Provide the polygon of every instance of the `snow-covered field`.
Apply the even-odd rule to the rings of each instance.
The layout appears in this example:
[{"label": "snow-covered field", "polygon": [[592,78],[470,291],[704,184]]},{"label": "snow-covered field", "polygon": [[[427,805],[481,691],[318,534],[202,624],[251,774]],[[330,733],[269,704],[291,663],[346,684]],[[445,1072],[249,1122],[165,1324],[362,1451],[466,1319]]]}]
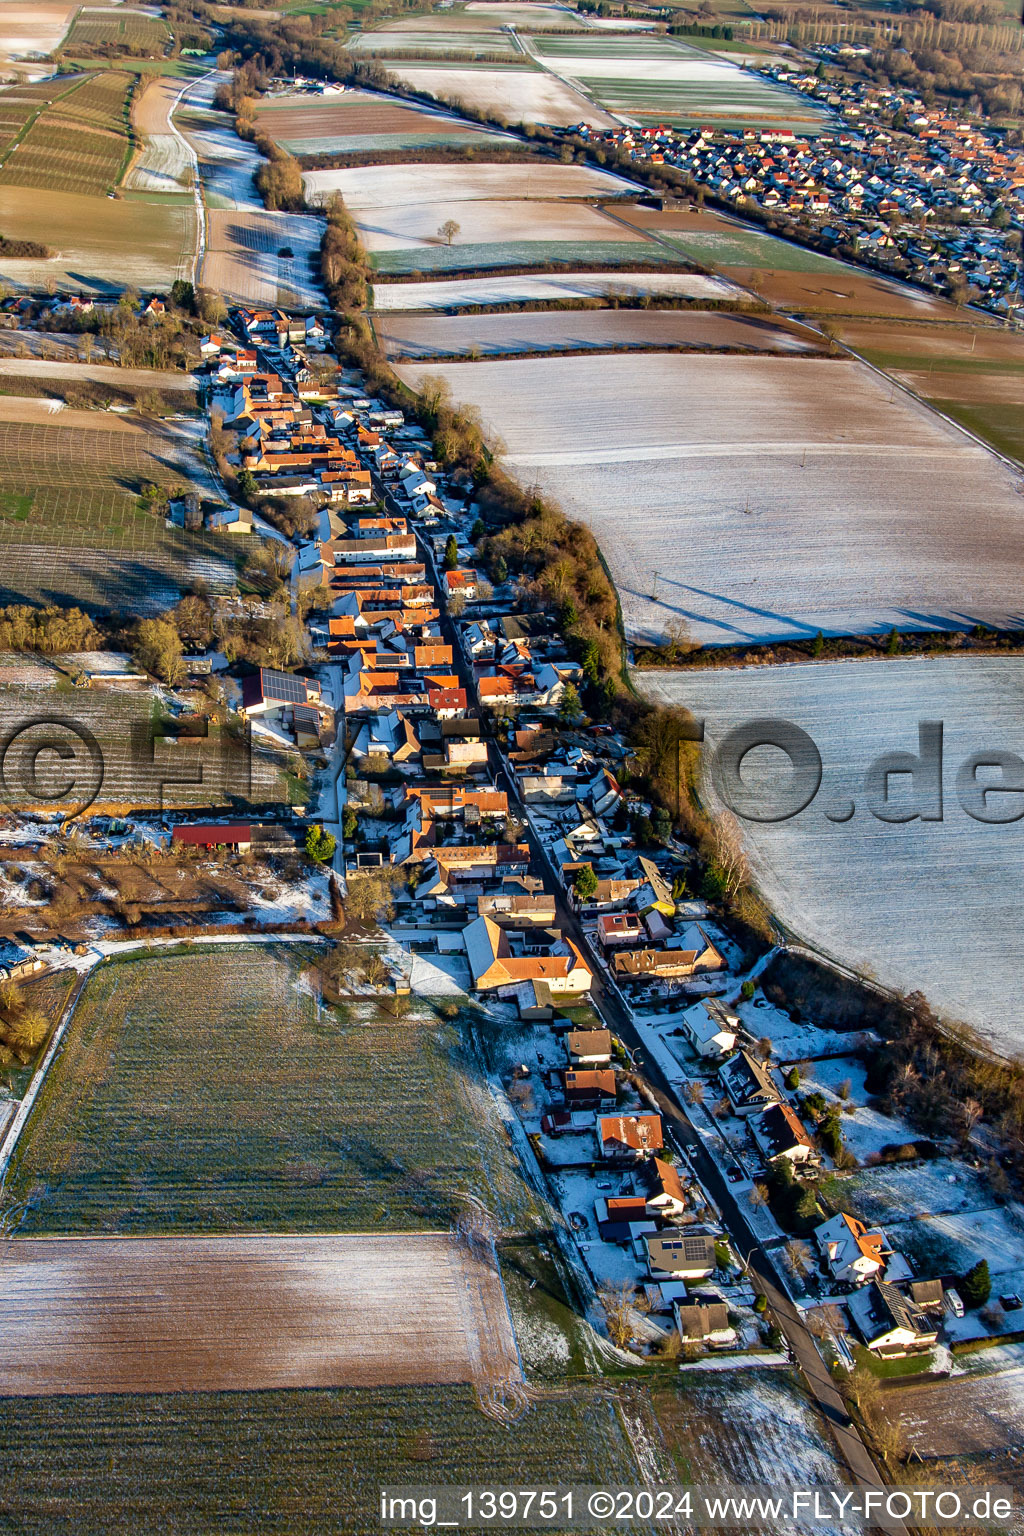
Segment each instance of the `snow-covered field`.
[{"label": "snow-covered field", "polygon": [[390,211],[403,205],[416,206],[425,200],[432,203],[464,203],[477,200],[560,199],[623,195],[636,192],[636,185],[621,177],[585,166],[514,164],[451,165],[445,164],[380,165],[310,171],[303,178],[309,199],[313,202],[338,191],[348,205],[365,210]]},{"label": "snow-covered field", "polygon": [[504,117],[511,123],[542,123],[554,126],[569,126],[581,122],[604,128],[619,126],[613,116],[552,75],[529,69],[509,69],[410,64],[397,60],[389,63],[389,70],[414,89],[429,93],[440,100],[459,103]]},{"label": "snow-covered field", "polygon": [[[323,295],[313,280],[309,257],[318,250],[323,227],[320,217],[267,211],[239,211],[215,208],[208,215],[208,246],[202,269],[204,283],[238,302],[298,308],[323,305]],[[291,256],[281,256],[283,250],[291,251]]]},{"label": "snow-covered field", "polygon": [[6,0],[0,7],[0,54],[15,58],[28,57],[48,54],[56,48],[67,29],[77,7],[66,0],[47,0],[31,5],[20,3],[16,0]]},{"label": "snow-covered field", "polygon": [[980,1258],[987,1258],[993,1275],[1008,1277],[995,1283],[994,1290],[1019,1289],[1019,1275],[1024,1266],[1024,1208],[1014,1202],[998,1206],[985,1180],[964,1164],[943,1159],[923,1164],[886,1166],[860,1171],[843,1185],[851,1210],[871,1222],[881,1222],[894,1247],[915,1263],[918,1273],[962,1273]]},{"label": "snow-covered field", "polygon": [[483,245],[508,242],[610,242],[636,244],[638,261],[645,257],[645,237],[614,222],[589,204],[552,201],[476,200],[456,204],[447,199],[433,202],[424,199],[385,210],[350,204],[348,210],[358,227],[364,245],[369,252],[404,250],[416,247],[446,247],[449,242],[438,233],[442,225],[453,217],[460,227],[451,244],[457,250],[464,245]]},{"label": "snow-covered field", "polygon": [[537,486],[597,535],[620,594],[628,634],[635,638],[662,636],[674,622],[707,644],[764,641],[828,633],[1021,622],[1019,556],[1024,510],[1016,479],[1000,461],[922,405],[897,392],[862,364],[843,360],[650,354],[411,365],[399,370],[413,386],[422,371],[444,374],[456,399],[478,406],[485,422],[507,446],[504,464],[523,484]]},{"label": "snow-covered field", "polygon": [[534,300],[555,300],[605,296],[609,294],[645,294],[715,299],[741,297],[742,290],[724,280],[699,274],[677,273],[621,273],[607,274],[582,272],[458,279],[399,284],[377,283],[373,288],[373,308],[378,311],[435,311],[458,306],[485,305]]},{"label": "snow-covered field", "polygon": [[[1024,1049],[1024,1003],[1020,996],[1018,959],[1024,939],[1024,888],[1020,882],[1024,823],[982,824],[964,811],[956,784],[961,766],[971,753],[999,749],[1024,755],[1024,657],[916,658],[634,675],[644,693],[659,701],[684,705],[706,720],[705,763],[731,728],[765,718],[793,722],[811,735],[822,760],[822,786],[805,810],[783,822],[740,822],[757,884],[773,909],[795,933],[846,964],[869,969],[884,983],[902,990],[922,990],[938,1013],[970,1024],[1007,1055]],[[918,723],[943,722],[943,820],[880,821],[866,807],[865,771],[882,753],[919,750]],[[747,759],[746,780],[771,788],[783,754],[766,750]],[[894,799],[909,811],[909,776],[889,780]],[[1001,814],[1012,796],[989,797]]]}]

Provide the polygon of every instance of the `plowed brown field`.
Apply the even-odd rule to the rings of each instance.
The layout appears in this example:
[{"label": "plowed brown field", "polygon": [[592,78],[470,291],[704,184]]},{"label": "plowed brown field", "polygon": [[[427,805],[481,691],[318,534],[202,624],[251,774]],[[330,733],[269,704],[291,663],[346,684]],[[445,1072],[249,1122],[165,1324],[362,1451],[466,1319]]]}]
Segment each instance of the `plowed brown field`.
[{"label": "plowed brown field", "polygon": [[14,1240],[0,1262],[0,1396],[133,1392],[208,1391],[498,1381],[519,1375],[518,1355],[499,1276],[446,1233],[392,1235]]}]

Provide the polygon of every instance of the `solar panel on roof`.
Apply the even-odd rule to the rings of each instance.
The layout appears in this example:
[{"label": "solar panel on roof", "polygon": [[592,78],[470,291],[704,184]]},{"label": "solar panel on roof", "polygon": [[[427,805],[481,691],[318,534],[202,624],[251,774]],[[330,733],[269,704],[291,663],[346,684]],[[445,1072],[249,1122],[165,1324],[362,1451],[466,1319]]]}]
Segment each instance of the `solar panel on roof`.
[{"label": "solar panel on roof", "polygon": [[302,704],[307,703],[307,688],[305,679],[294,675],[272,670],[262,670],[261,679],[264,698],[272,699],[287,703]]},{"label": "solar panel on roof", "polygon": [[704,1260],[706,1249],[705,1239],[696,1237],[692,1237],[683,1239],[683,1250],[685,1258],[692,1260]]}]

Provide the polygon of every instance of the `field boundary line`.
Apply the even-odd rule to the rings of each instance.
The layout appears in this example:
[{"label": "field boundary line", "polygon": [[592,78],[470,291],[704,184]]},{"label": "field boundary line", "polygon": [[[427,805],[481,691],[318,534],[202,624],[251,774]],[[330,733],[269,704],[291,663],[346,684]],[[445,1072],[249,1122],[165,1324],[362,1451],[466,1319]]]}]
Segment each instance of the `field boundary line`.
[{"label": "field boundary line", "polygon": [[102,957],[94,965],[80,975],[54,1032],[47,1050],[34,1075],[27,1091],[0,1145],[0,1182],[5,1177],[21,1133],[33,1109],[50,1067],[62,1044],[75,1009],[86,984],[93,972],[102,961]]}]

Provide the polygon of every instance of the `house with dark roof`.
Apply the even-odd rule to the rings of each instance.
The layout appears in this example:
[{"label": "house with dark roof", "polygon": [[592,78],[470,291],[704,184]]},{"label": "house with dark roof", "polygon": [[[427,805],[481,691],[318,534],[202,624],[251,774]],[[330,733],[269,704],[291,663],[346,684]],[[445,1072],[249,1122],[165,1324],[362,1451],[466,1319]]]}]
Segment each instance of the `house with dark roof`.
[{"label": "house with dark roof", "polygon": [[849,1315],[867,1347],[882,1358],[898,1358],[930,1349],[937,1342],[938,1332],[936,1325],[914,1301],[906,1296],[892,1283],[874,1279],[865,1287],[849,1297],[846,1304]]},{"label": "house with dark roof", "polygon": [[714,1238],[706,1234],[686,1234],[671,1230],[643,1237],[634,1246],[637,1257],[646,1263],[649,1275],[654,1279],[708,1279],[717,1267]]},{"label": "house with dark roof", "polygon": [[751,1132],[766,1162],[787,1161],[794,1165],[813,1161],[816,1155],[814,1145],[798,1117],[788,1103],[780,1101],[753,1117],[750,1122]]},{"label": "house with dark roof", "polygon": [[735,1113],[743,1115],[753,1113],[780,1102],[782,1096],[774,1081],[768,1068],[744,1049],[724,1062],[719,1071],[719,1080]]}]

